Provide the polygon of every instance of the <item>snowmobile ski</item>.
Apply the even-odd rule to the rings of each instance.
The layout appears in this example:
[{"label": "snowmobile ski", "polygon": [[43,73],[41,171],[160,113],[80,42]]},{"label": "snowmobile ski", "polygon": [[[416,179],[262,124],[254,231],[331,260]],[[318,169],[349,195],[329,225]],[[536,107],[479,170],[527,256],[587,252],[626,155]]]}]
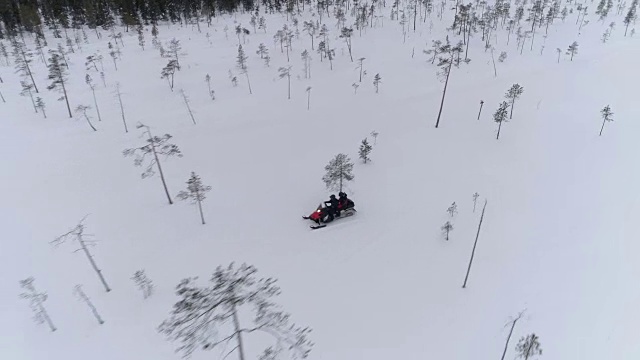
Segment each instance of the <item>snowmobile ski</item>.
[{"label": "snowmobile ski", "polygon": [[309,227],[313,230],[319,229],[323,228],[327,226],[326,224],[321,224],[323,225],[312,225]]}]

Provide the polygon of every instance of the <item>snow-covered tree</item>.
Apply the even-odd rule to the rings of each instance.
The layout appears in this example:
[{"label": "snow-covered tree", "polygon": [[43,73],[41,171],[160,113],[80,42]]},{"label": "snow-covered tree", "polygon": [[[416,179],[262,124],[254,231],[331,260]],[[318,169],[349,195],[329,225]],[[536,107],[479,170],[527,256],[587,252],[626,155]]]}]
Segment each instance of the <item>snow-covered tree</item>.
[{"label": "snow-covered tree", "polygon": [[269,52],[268,48],[263,44],[265,43],[260,43],[257,52],[256,50],[256,54],[260,55],[260,59],[264,59],[265,56],[268,56]]},{"label": "snow-covered tree", "polygon": [[95,92],[95,85],[90,75],[86,73],[85,77],[85,81],[86,83],[90,88],[92,92],[94,103],[98,117],[98,120],[101,121],[101,117],[99,109]]},{"label": "snow-covered tree", "polygon": [[533,358],[539,355],[542,355],[542,350],[541,345],[539,341],[539,337],[534,333],[530,334],[521,338],[516,346],[517,357],[526,360],[535,359]]},{"label": "snow-covered tree", "polygon": [[246,56],[241,44],[238,48],[237,62],[236,64],[241,74],[245,74],[247,81],[250,95],[251,94],[252,94],[251,84],[249,79],[247,62],[248,56]]},{"label": "snow-covered tree", "polygon": [[301,54],[301,58],[303,62],[304,77],[307,78],[311,78],[311,62],[312,58],[307,50],[304,50]]},{"label": "snow-covered tree", "polygon": [[278,71],[279,71],[279,78],[282,79],[286,77],[288,81],[288,99],[291,99],[291,72],[292,66],[288,66],[284,67],[280,67]]},{"label": "snow-covered tree", "polygon": [[202,203],[206,198],[206,193],[211,190],[211,186],[203,185],[201,180],[199,176],[193,171],[187,183],[187,191],[180,191],[177,196],[181,200],[191,200],[193,204],[197,204],[199,211],[201,219],[203,226],[205,223],[202,207]]},{"label": "snow-covered tree", "polygon": [[[281,311],[273,299],[282,292],[273,278],[257,278],[257,269],[250,265],[243,264],[237,268],[233,263],[226,267],[219,266],[210,278],[210,287],[202,286],[196,283],[197,278],[188,278],[181,281],[176,288],[176,294],[180,299],[173,307],[170,317],[160,324],[158,331],[166,336],[169,340],[178,341],[181,345],[176,349],[186,357],[190,355],[197,349],[210,350],[224,344],[225,357],[237,350],[239,360],[245,360],[245,343],[253,332],[262,332],[274,338],[276,345],[267,347],[260,358],[265,360],[278,358],[281,353],[285,352],[293,358],[302,359],[307,357],[313,345],[308,336],[311,330],[291,323],[289,314]],[[253,315],[252,326],[244,327],[239,314]],[[225,345],[233,341],[232,349],[228,353]]]},{"label": "snow-covered tree", "polygon": [[344,27],[341,29],[341,33],[340,38],[343,38],[347,46],[351,61],[352,62],[353,62],[352,49],[352,37],[353,29],[351,28]]},{"label": "snow-covered tree", "polygon": [[258,21],[258,29],[262,29],[266,35],[267,23],[266,25],[266,20],[265,18],[261,16]]},{"label": "snow-covered tree", "polygon": [[304,31],[310,36],[311,40],[311,45],[313,51],[314,49],[314,38],[318,28],[315,22],[311,21],[304,21],[303,26]]},{"label": "snow-covered tree", "polygon": [[37,86],[35,83],[30,65],[29,65],[32,61],[33,54],[31,52],[26,46],[26,45],[15,38],[12,41],[14,60],[16,71],[18,73],[24,78],[28,77],[34,87],[35,93],[39,93]]},{"label": "snow-covered tree", "polygon": [[169,42],[169,48],[168,52],[167,52],[169,56],[173,57],[176,61],[179,67],[179,56],[182,55],[181,52],[182,48],[179,40],[178,40],[174,38]]},{"label": "snow-covered tree", "polygon": [[579,46],[577,42],[575,40],[568,48],[566,52],[567,55],[570,55],[571,58],[569,59],[572,61],[574,56],[578,53],[578,48]]},{"label": "snow-covered tree", "polygon": [[368,143],[368,139],[366,138],[364,139],[363,139],[359,148],[359,158],[362,159],[365,164],[369,161],[370,161],[369,155],[372,150],[372,146]]},{"label": "snow-covered tree", "polygon": [[70,107],[66,90],[65,84],[67,80],[68,73],[66,68],[62,65],[61,56],[58,52],[50,50],[51,57],[49,59],[49,74],[48,79],[52,81],[46,89],[55,90],[62,93],[64,95],[57,100],[65,100],[68,111],[69,117],[72,118],[71,108]]},{"label": "snow-covered tree", "polygon": [[3,43],[5,42],[0,41],[0,57],[4,58],[5,64],[7,66],[11,65],[10,64],[10,62],[8,52],[5,44]]},{"label": "snow-covered tree", "polygon": [[37,97],[35,101],[36,105],[36,108],[42,111],[43,115],[45,119],[47,118],[45,110],[46,107],[44,102],[42,98],[41,97]]},{"label": "snow-covered tree", "polygon": [[[148,137],[146,141],[146,145],[139,147],[126,149],[122,152],[124,156],[135,156],[134,166],[145,166],[145,170],[142,174],[143,179],[154,175],[156,169],[158,170],[163,186],[169,204],[174,204],[170,196],[158,155],[163,155],[167,158],[173,156],[182,157],[182,153],[176,145],[169,142],[172,137],[170,134],[166,134],[161,137],[152,135],[149,127],[140,123],[136,128],[143,129]],[[151,156],[151,160],[147,160],[147,156]]]},{"label": "snow-covered tree", "polygon": [[518,84],[516,84],[518,83],[514,84],[510,87],[505,95],[505,98],[510,101],[510,105],[511,109],[509,118],[512,119],[513,110],[515,103],[515,102],[522,94],[524,90],[524,88]]},{"label": "snow-covered tree", "polygon": [[494,121],[499,124],[496,139],[499,139],[499,137],[501,129],[503,122],[507,121],[507,113],[509,106],[509,104],[505,101],[503,101],[499,106],[493,116]]},{"label": "snow-covered tree", "polygon": [[143,294],[143,298],[146,299],[150,297],[153,294],[154,288],[153,282],[148,278],[144,269],[142,270],[137,270],[131,278],[134,282],[137,287]]},{"label": "snow-covered tree", "polygon": [[38,324],[47,323],[47,324],[52,332],[57,330],[50,317],[49,316],[44,304],[48,297],[46,293],[40,292],[37,291],[33,283],[36,280],[32,277],[30,277],[20,281],[20,287],[24,290],[19,296],[23,299],[28,300],[31,308],[34,314],[34,319]]},{"label": "snow-covered tree", "polygon": [[601,115],[603,120],[599,136],[601,136],[606,122],[614,121],[613,120],[613,113],[609,105],[606,105],[601,111]]},{"label": "snow-covered tree", "polygon": [[145,42],[144,33],[144,28],[142,24],[141,23],[136,26],[137,35],[138,39],[138,43],[139,45],[142,49],[144,51]]},{"label": "snow-covered tree", "polygon": [[92,108],[89,106],[83,105],[79,105],[75,108],[75,112],[84,117],[87,122],[93,131],[97,131],[97,130],[93,125],[91,122],[90,117],[87,113],[87,109],[88,110]]},{"label": "snow-covered tree", "polygon": [[328,189],[342,191],[344,182],[351,181],[355,178],[352,173],[354,164],[352,163],[350,158],[345,154],[340,153],[335,156],[325,167],[326,174],[323,176],[323,180],[327,188]]},{"label": "snow-covered tree", "polygon": [[445,240],[449,241],[449,233],[453,230],[453,226],[450,221],[446,221],[446,222],[441,228],[442,231],[444,236],[445,236]]},{"label": "snow-covered tree", "polygon": [[35,103],[32,90],[33,89],[33,85],[32,84],[27,82],[23,80],[19,83],[21,83],[22,90],[20,94],[22,96],[29,96],[30,99],[32,103],[34,109],[37,114],[38,110],[38,109]]},{"label": "snow-covered tree", "polygon": [[104,324],[104,322],[91,300],[85,293],[82,288],[82,286],[78,284],[74,288],[74,294],[89,307],[92,313],[100,325]]},{"label": "snow-covered tree", "polygon": [[168,83],[170,87],[171,91],[173,91],[174,83],[174,75],[176,71],[180,69],[180,67],[177,61],[178,60],[172,59],[167,64],[162,70],[161,73],[161,78],[166,79],[167,79]]},{"label": "snow-covered tree", "polygon": [[382,83],[382,79],[379,73],[377,73],[374,77],[373,84],[375,88],[376,92],[377,94],[379,90],[379,84]]},{"label": "snow-covered tree", "polygon": [[89,240],[93,235],[85,233],[85,227],[84,222],[87,216],[80,220],[78,224],[67,232],[57,237],[51,242],[54,246],[58,246],[68,241],[76,241],[80,248],[75,250],[74,252],[82,250],[86,256],[92,268],[98,276],[107,293],[111,291],[111,290],[102,274],[102,272],[98,267],[93,257],[88,248],[88,246],[94,246],[97,241]]}]

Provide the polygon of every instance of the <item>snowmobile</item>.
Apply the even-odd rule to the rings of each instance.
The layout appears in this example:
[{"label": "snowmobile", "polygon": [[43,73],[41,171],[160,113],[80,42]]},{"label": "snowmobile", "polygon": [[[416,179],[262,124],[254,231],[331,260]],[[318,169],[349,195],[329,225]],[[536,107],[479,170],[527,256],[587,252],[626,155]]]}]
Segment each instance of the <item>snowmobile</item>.
[{"label": "snowmobile", "polygon": [[303,219],[315,221],[316,225],[311,225],[310,228],[313,229],[318,229],[326,227],[328,223],[332,222],[332,221],[348,217],[355,215],[356,211],[354,201],[348,200],[346,204],[340,204],[334,213],[330,207],[319,205],[317,209],[312,213],[308,216],[303,216]]}]

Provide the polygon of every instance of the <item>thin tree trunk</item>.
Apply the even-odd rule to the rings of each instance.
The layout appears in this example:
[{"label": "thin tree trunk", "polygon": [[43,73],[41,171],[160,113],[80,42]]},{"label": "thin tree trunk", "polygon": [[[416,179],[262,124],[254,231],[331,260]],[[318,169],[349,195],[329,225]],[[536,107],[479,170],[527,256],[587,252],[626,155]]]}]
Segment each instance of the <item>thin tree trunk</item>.
[{"label": "thin tree trunk", "polygon": [[249,91],[251,95],[252,93],[252,92],[249,76],[247,71],[245,69],[245,75],[247,79]]},{"label": "thin tree trunk", "polygon": [[51,331],[54,332],[57,330],[55,326],[52,321],[43,305],[41,304],[42,303],[38,304],[39,309],[39,313],[41,314],[45,321],[48,325],[49,326]]},{"label": "thin tree trunk", "polygon": [[117,88],[117,95],[119,99],[120,109],[121,107],[121,113],[125,130],[126,133],[128,133],[128,130],[124,112],[123,106],[121,98],[121,94],[119,90],[119,85]]},{"label": "thin tree trunk", "polygon": [[497,77],[497,72],[494,56],[494,52],[492,48],[491,53],[491,55],[493,64],[494,72],[494,76]]},{"label": "thin tree trunk", "polygon": [[97,130],[92,124],[90,120],[86,115],[85,113],[85,118],[88,123],[90,126],[94,131],[98,131]]},{"label": "thin tree trunk", "polygon": [[291,94],[290,87],[290,75],[286,76],[288,77],[288,97],[289,101],[291,99],[290,94]]},{"label": "thin tree trunk", "polygon": [[101,121],[101,116],[100,114],[98,105],[96,97],[94,88],[92,87],[91,87],[93,95],[94,103],[94,104],[96,108],[97,113],[99,121]]},{"label": "thin tree trunk", "polygon": [[[173,202],[170,196],[168,189],[161,166],[161,164],[158,158],[157,153],[155,149],[155,143],[154,145],[151,141],[151,146],[155,161],[158,168],[161,179],[166,196],[170,205],[174,203]],[[150,142],[152,138],[150,131],[149,129],[148,132],[149,136]]]},{"label": "thin tree trunk", "polygon": [[600,131],[599,136],[601,136],[606,122],[606,119],[603,119],[603,121],[602,126]]},{"label": "thin tree trunk", "polygon": [[64,82],[64,80],[61,75],[60,73],[59,75],[59,79],[60,77],[61,84],[63,91],[66,104],[68,109],[69,117],[72,118],[72,114],[69,103]]},{"label": "thin tree trunk", "polygon": [[3,103],[6,103],[6,101],[4,97],[0,91],[0,99],[2,99]]},{"label": "thin tree trunk", "polygon": [[435,126],[435,128],[438,128],[441,117],[441,115],[443,108],[449,77],[452,69],[453,59],[451,59],[447,73],[442,97],[437,119]]},{"label": "thin tree trunk", "polygon": [[201,219],[203,226],[205,223],[205,219],[204,219],[202,207],[201,202],[202,201],[198,200],[199,214],[200,212]]},{"label": "thin tree trunk", "polygon": [[100,325],[104,324],[103,320],[100,316],[97,310],[89,298],[80,288],[77,289],[78,294],[85,302],[92,312],[92,313],[97,320]]},{"label": "thin tree trunk", "polygon": [[500,121],[499,124],[499,126],[496,139],[498,140],[499,138],[501,127],[503,121]]},{"label": "thin tree trunk", "polygon": [[34,100],[33,97],[31,90],[29,88],[28,92],[29,90],[29,95],[32,102],[32,104],[36,113],[38,113],[38,111]]},{"label": "thin tree trunk", "polygon": [[516,324],[520,317],[517,317],[517,318],[513,320],[508,337],[507,337],[503,353],[501,359],[502,360],[505,358],[509,343]]},{"label": "thin tree trunk", "polygon": [[80,243],[81,247],[88,259],[91,265],[98,276],[104,287],[106,291],[106,292],[110,292],[111,290],[103,276],[100,269],[97,266],[91,254],[87,248],[85,242],[82,238],[78,237],[78,242]]},{"label": "thin tree trunk", "polygon": [[470,260],[465,278],[462,288],[466,288],[466,286],[471,268],[476,248],[483,219],[487,203],[486,199],[484,204],[479,224],[474,244],[471,255]]},{"label": "thin tree trunk", "polygon": [[37,93],[39,93],[37,86],[35,83],[32,73],[27,61],[26,56],[23,50],[21,50],[22,55],[24,63],[33,85],[36,92]]},{"label": "thin tree trunk", "polygon": [[515,97],[512,101],[510,113],[510,119],[512,119],[512,117],[515,101]]},{"label": "thin tree trunk", "polygon": [[308,92],[308,103],[307,110],[310,110],[310,92]]},{"label": "thin tree trunk", "polygon": [[232,312],[235,330],[237,340],[238,344],[239,356],[239,360],[245,360],[243,343],[239,321],[236,308],[234,303],[234,305],[232,305]]},{"label": "thin tree trunk", "polygon": [[[484,102],[482,100],[480,103],[480,107],[477,119],[478,120],[480,119],[481,113],[483,106]],[[475,207],[475,202],[474,205]]]}]

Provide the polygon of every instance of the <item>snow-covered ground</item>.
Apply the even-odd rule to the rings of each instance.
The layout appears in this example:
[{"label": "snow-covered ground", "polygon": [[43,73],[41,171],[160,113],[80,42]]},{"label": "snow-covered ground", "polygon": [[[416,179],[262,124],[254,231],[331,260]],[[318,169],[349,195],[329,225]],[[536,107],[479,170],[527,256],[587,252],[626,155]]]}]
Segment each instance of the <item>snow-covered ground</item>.
[{"label": "snow-covered ground", "polygon": [[[336,53],[332,72],[314,50],[310,79],[304,79],[300,52],[312,45],[306,33],[294,40],[290,64],[273,41],[273,34],[287,22],[284,15],[267,15],[267,32],[251,33],[245,42],[253,95],[235,65],[238,41],[234,33],[235,21],[250,29],[248,14],[215,18],[211,27],[159,26],[160,40],[180,39],[183,51],[173,93],[159,72],[167,62],[152,45],[148,27],[144,52],[137,44],[136,31],[124,32],[122,54],[116,71],[107,50],[107,31],[100,41],[89,31],[90,42],[69,56],[70,71],[68,89],[71,106],[94,104],[85,80],[85,57],[99,50],[103,55],[107,87],[92,70],[103,121],[94,116],[95,133],[77,116],[70,120],[57,94],[46,90],[47,69],[34,57],[35,80],[47,105],[48,120],[33,112],[29,98],[20,96],[19,79],[12,66],[1,66],[0,140],[2,197],[0,255],[0,357],[4,359],[178,359],[175,348],[155,330],[177,300],[172,289],[183,277],[200,276],[203,283],[217,266],[234,262],[254,264],[262,276],[276,277],[284,293],[277,299],[298,323],[310,326],[315,346],[309,359],[496,359],[501,356],[510,318],[527,309],[516,328],[506,358],[514,359],[517,339],[534,331],[540,338],[544,359],[640,359],[638,235],[640,172],[637,168],[638,98],[640,39],[623,35],[622,15],[611,14],[604,24],[593,16],[579,36],[575,13],[551,26],[546,41],[540,28],[531,52],[528,39],[521,56],[513,34],[507,47],[505,30],[498,31],[495,54],[509,53],[505,63],[497,62],[497,78],[479,33],[471,38],[470,63],[452,71],[440,127],[434,128],[443,85],[423,50],[446,35],[454,13],[422,22],[403,42],[402,26],[389,19],[389,7],[383,9],[384,24],[353,35],[354,60],[363,57],[366,75],[355,94],[352,86],[359,76],[332,18],[325,18]],[[185,156],[162,161],[170,192],[174,197],[194,170],[212,190],[203,205],[207,225],[200,225],[196,207],[182,201],[168,206],[158,177],[140,180],[141,171],[121,151],[145,144],[136,122],[146,123],[157,136],[168,132]],[[328,160],[341,151],[357,162],[347,192],[356,203],[358,215],[313,232],[301,218],[329,196],[321,179]],[[106,294],[84,256],[70,242],[55,248],[49,243],[88,214],[86,227],[99,243],[91,249],[113,291]],[[34,275],[36,288],[50,294],[46,306],[59,331],[32,323],[29,305],[19,297],[18,280]],[[516,82],[525,87],[511,121],[504,124],[498,141],[492,115],[509,87]],[[129,277],[143,268],[156,285],[156,294],[144,301]],[[106,322],[100,326],[72,292],[74,284],[82,284]],[[467,289],[461,289],[484,200],[488,203]],[[358,144],[374,130],[379,133],[369,164],[357,161]],[[455,201],[459,206],[450,240],[445,241],[439,228],[449,219],[445,210]],[[129,132],[125,134],[114,89],[120,82]],[[600,110],[609,103],[615,115],[600,137]],[[291,100],[287,100],[287,80],[278,78],[278,67],[292,65]],[[272,60],[267,68],[255,53],[260,42],[268,46]],[[188,94],[197,124],[192,123],[178,90]],[[612,20],[619,24],[605,45],[599,39]],[[581,44],[572,62],[564,51],[574,40]],[[216,101],[207,96],[206,73],[211,75]],[[218,358],[215,352],[194,352],[193,359]],[[372,82],[376,72],[383,78],[377,95]],[[262,349],[249,341],[249,359]],[[235,88],[228,77],[229,69],[239,78]],[[480,121],[476,120],[480,99],[485,102]],[[471,196],[480,193],[475,213]],[[312,86],[308,111],[306,87]],[[559,64],[555,48],[564,50]]]}]

